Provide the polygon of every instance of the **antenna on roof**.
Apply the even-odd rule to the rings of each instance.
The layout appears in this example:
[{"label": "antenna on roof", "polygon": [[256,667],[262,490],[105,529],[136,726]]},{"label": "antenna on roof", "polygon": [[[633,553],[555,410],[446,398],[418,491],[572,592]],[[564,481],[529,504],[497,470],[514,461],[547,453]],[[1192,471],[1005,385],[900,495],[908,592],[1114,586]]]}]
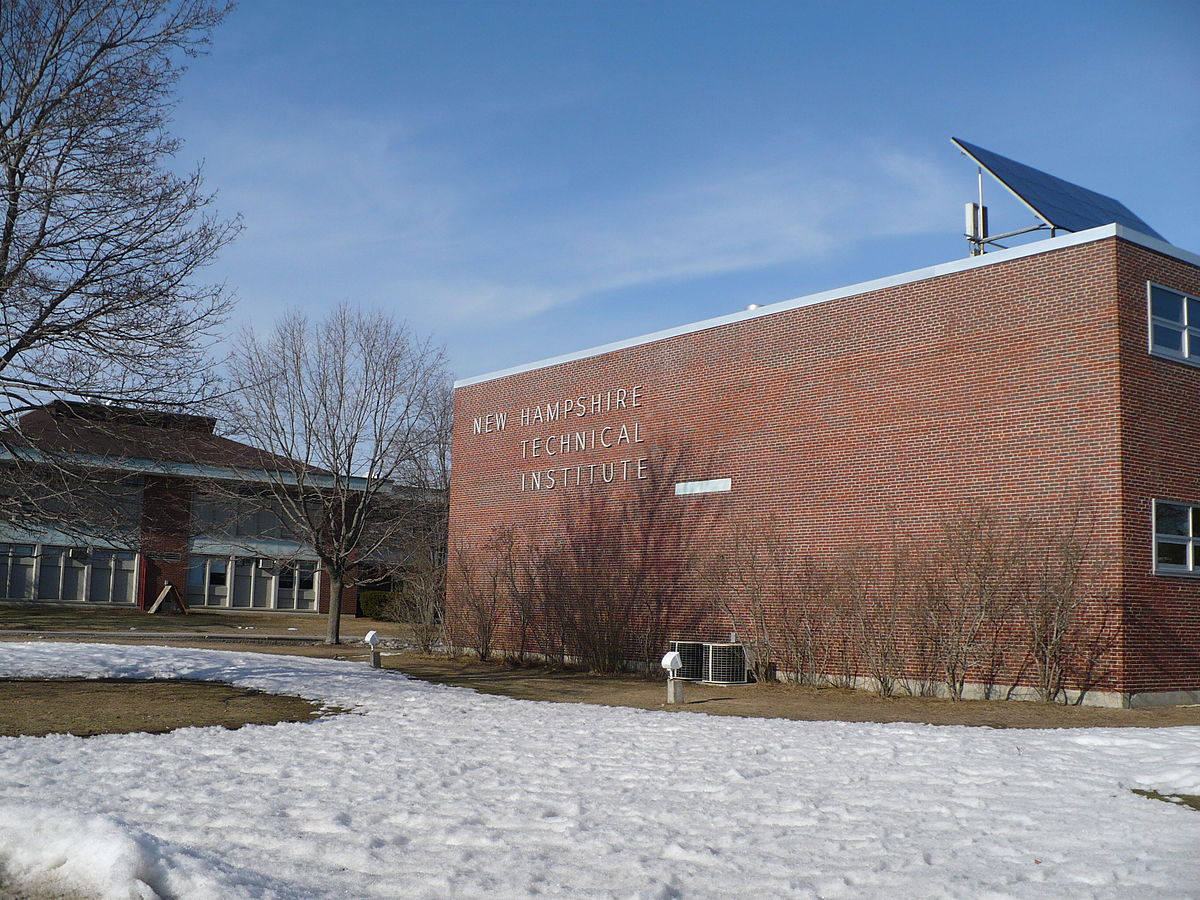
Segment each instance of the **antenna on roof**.
[{"label": "antenna on roof", "polygon": [[[991,246],[1005,248],[998,241],[1028,233],[1049,230],[1052,237],[1059,231],[1074,232],[1109,224],[1118,224],[1149,236],[1166,240],[1119,201],[953,137],[951,142],[978,165],[978,203],[967,202],[965,236],[969,243],[972,256],[981,255]],[[1038,224],[996,235],[988,234],[987,209],[983,202],[983,175],[985,171],[993,177],[1040,220]]]}]

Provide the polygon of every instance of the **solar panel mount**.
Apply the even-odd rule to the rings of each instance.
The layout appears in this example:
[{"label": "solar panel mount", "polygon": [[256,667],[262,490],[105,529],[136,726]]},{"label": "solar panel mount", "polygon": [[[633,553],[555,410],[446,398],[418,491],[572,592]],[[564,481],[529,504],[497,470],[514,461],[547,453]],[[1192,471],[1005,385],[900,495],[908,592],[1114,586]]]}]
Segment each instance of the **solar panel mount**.
[{"label": "solar panel mount", "polygon": [[[1163,236],[1119,201],[960,139],[952,137],[952,142],[981,168],[979,205],[967,204],[968,239],[972,244],[972,254],[982,253],[988,245],[1007,237],[1048,228],[1053,234],[1058,231],[1075,232],[1110,224],[1117,224],[1149,236],[1164,240]],[[982,203],[982,171],[987,172],[1041,220],[1041,224],[995,236],[988,235],[986,229],[986,211]]]}]

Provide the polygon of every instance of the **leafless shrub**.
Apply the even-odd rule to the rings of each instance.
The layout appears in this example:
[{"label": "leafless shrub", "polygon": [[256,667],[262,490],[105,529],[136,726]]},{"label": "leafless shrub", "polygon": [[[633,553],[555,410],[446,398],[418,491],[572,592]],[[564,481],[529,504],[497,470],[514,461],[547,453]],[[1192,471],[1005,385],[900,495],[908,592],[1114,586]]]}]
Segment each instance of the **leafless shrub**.
[{"label": "leafless shrub", "polygon": [[879,571],[885,564],[877,560],[873,562],[861,553],[843,558],[841,579],[844,586],[845,607],[851,632],[857,645],[862,673],[872,680],[878,693],[885,697],[893,696],[903,681],[906,660],[901,643],[905,629],[909,583],[904,569],[898,560],[892,560],[890,571],[886,573]]},{"label": "leafless shrub", "polygon": [[1013,539],[1011,525],[1007,530],[987,512],[961,514],[943,525],[943,534],[927,555],[914,626],[952,700],[962,700],[967,679],[978,680],[981,674],[995,671],[997,661],[989,655],[998,648],[994,634],[1013,603],[1014,593],[1019,583],[1022,559],[1020,542]]},{"label": "leafless shrub", "polygon": [[454,565],[458,575],[459,601],[456,607],[454,629],[457,643],[475,652],[480,660],[485,661],[491,659],[503,609],[506,603],[510,582],[507,568],[511,560],[506,551],[512,547],[506,541],[507,533],[499,532],[488,545],[473,553],[461,546],[454,550]]},{"label": "leafless shrub", "polygon": [[777,642],[781,665],[797,684],[815,685],[821,683],[826,673],[826,649],[830,630],[836,627],[832,620],[833,605],[829,602],[832,592],[831,580],[828,573],[820,569],[810,560],[805,560],[791,570],[787,578],[788,590],[782,595],[779,610],[779,637]]},{"label": "leafless shrub", "polygon": [[525,538],[525,549],[517,554],[518,564],[511,569],[518,584],[512,593],[523,626],[541,633],[533,636],[539,652],[552,658],[573,658],[591,671],[618,672],[631,661],[647,673],[659,674],[657,663],[665,645],[668,627],[687,629],[691,618],[679,603],[694,576],[694,558],[699,517],[686,515],[674,505],[673,484],[681,479],[679,457],[670,457],[650,468],[648,477],[628,484],[628,491],[615,496],[597,493],[584,497],[564,497],[553,540],[542,542]]},{"label": "leafless shrub", "polygon": [[730,530],[731,536],[728,543],[710,551],[698,566],[698,579],[706,595],[709,607],[726,620],[748,652],[748,663],[757,681],[775,678],[774,618],[778,613],[786,589],[783,575],[784,551],[776,523],[769,520],[765,522],[734,522]]},{"label": "leafless shrub", "polygon": [[1068,701],[1070,688],[1077,691],[1075,702],[1079,703],[1107,675],[1108,659],[1117,639],[1117,624],[1111,599],[1099,583],[1098,574],[1082,524],[1077,522],[1056,536],[1044,536],[1041,542],[1042,550],[1035,559],[1022,611],[1026,633],[1028,657],[1032,664],[1034,685],[1038,698],[1046,702]]}]

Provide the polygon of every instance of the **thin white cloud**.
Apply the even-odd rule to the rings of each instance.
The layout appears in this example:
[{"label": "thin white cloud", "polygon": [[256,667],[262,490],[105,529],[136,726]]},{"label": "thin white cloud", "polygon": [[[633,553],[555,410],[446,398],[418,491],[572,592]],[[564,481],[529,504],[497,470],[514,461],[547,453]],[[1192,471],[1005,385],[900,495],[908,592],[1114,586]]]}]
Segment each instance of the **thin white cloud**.
[{"label": "thin white cloud", "polygon": [[[422,280],[425,293],[435,284],[442,313],[499,322],[519,319],[604,292],[660,282],[688,280],[853,252],[867,242],[885,237],[935,231],[956,220],[958,193],[950,173],[920,158],[891,152],[857,160],[852,170],[842,162],[806,160],[719,175],[699,170],[681,175],[673,185],[644,196],[631,195],[611,200],[593,213],[578,210],[571,218],[523,223],[502,235],[467,225],[468,242],[476,242],[480,267],[462,279],[448,271]],[[489,237],[503,246],[501,260]],[[396,281],[393,290],[404,292],[405,281]]]},{"label": "thin white cloud", "polygon": [[271,120],[235,118],[209,124],[205,144],[222,148],[209,162],[209,181],[221,188],[221,206],[245,211],[247,233],[226,255],[219,272],[238,288],[249,316],[257,318],[291,305],[310,307],[347,299],[395,310],[443,334],[463,326],[511,323],[609,291],[756,269],[850,252],[882,237],[935,231],[956,220],[960,177],[920,156],[887,148],[808,145],[788,159],[745,159],[732,166],[701,162],[678,170],[652,190],[580,191],[578,201],[566,213],[540,196],[533,172],[527,185],[507,170],[485,169],[400,122],[307,111],[275,111]]}]

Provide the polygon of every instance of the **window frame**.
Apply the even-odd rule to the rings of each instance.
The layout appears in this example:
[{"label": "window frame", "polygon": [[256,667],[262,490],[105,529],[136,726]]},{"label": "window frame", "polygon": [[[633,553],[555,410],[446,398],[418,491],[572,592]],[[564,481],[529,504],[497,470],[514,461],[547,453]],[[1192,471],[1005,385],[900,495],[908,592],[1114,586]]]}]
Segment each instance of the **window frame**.
[{"label": "window frame", "polygon": [[[1200,368],[1200,351],[1189,357],[1193,333],[1198,345],[1200,345],[1200,321],[1190,323],[1188,314],[1189,300],[1200,305],[1200,298],[1182,290],[1152,281],[1147,281],[1146,290],[1147,329],[1148,352],[1155,357],[1180,363],[1195,368]],[[1155,316],[1153,306],[1153,293],[1156,288],[1183,297],[1183,320],[1178,322]],[[1182,352],[1175,352],[1159,347],[1154,340],[1154,330],[1156,324],[1182,331]]]},{"label": "window frame", "polygon": [[[0,597],[5,600],[62,605],[89,605],[123,607],[137,606],[137,587],[143,565],[141,555],[127,550],[105,547],[89,547],[85,558],[77,564],[71,555],[72,545],[58,544],[32,544],[0,542],[0,557],[4,557],[3,576],[0,580]],[[33,560],[29,568],[29,589],[20,597],[11,596],[13,560],[16,555]],[[57,597],[43,596],[43,568],[48,557],[55,557],[59,562],[48,568],[56,568]],[[81,597],[76,598],[63,598],[67,569],[74,569],[78,574]],[[117,572],[125,573],[120,579],[125,585],[125,597],[114,599],[114,592],[118,578]],[[96,596],[94,579],[102,580],[107,577],[107,591],[98,592],[104,596]],[[31,548],[31,554],[14,554],[14,548]]]},{"label": "window frame", "polygon": [[[269,569],[258,566],[258,557],[196,553],[189,555],[186,599],[189,605],[199,608],[242,611],[277,611],[302,613],[318,613],[321,599],[320,580],[321,567],[319,561],[306,559],[281,560]],[[209,601],[217,595],[211,583],[212,564],[214,560],[226,566],[224,593],[217,604]],[[293,585],[290,598],[292,605],[280,605],[280,580],[284,568],[293,571]],[[313,579],[310,598],[303,595],[309,590],[300,587],[300,572],[308,566]],[[192,572],[203,570],[202,588],[192,581]],[[238,578],[248,578],[248,593],[243,597],[239,590],[242,585]],[[255,603],[260,588],[266,596],[267,604]],[[241,569],[249,569],[248,574],[240,574]]]},{"label": "window frame", "polygon": [[[1151,550],[1152,574],[1160,576],[1186,577],[1195,578],[1200,577],[1200,510],[1200,504],[1154,498],[1151,502]],[[1160,534],[1157,527],[1160,504],[1184,508],[1187,512],[1188,535]],[[1160,537],[1164,539],[1162,543],[1184,547],[1187,559],[1184,565],[1159,562]]]}]

